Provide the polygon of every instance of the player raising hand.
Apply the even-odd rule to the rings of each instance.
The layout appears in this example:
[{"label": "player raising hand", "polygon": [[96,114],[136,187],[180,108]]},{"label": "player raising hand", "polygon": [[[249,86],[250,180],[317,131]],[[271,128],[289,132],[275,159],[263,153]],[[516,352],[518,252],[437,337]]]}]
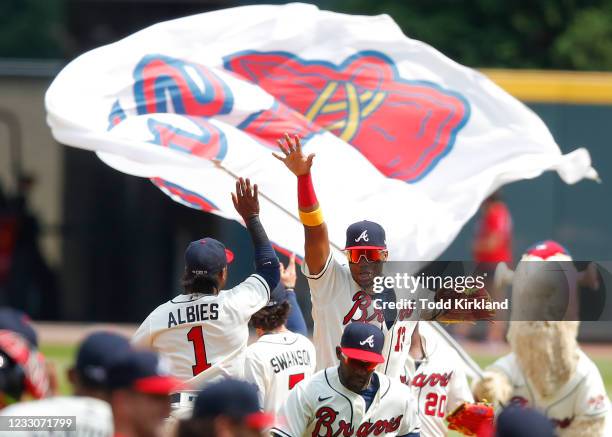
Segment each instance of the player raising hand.
[{"label": "player raising hand", "polygon": [[[274,154],[297,178],[299,217],[304,226],[305,242],[305,262],[301,267],[308,280],[312,296],[314,325],[313,342],[317,351],[317,370],[337,365],[338,361],[335,349],[341,338],[344,326],[353,321],[369,322],[381,329],[385,338],[383,354],[387,358],[378,370],[397,379],[403,374],[404,365],[408,357],[408,349],[417,314],[406,311],[384,310],[381,303],[398,301],[394,289],[386,289],[379,293],[374,292],[374,278],[381,275],[388,255],[384,228],[377,223],[365,220],[352,224],[347,228],[345,251],[347,262],[342,264],[332,257],[327,227],[315,192],[311,172],[314,155],[304,155],[299,137],[286,135],[278,142],[282,154]],[[409,295],[407,299],[414,299],[414,295]]]},{"label": "player raising hand", "polygon": [[[174,298],[158,307],[147,317],[133,337],[133,343],[154,349],[169,359],[172,373],[195,389],[203,383],[229,376],[243,378],[244,359],[248,338],[248,323],[252,315],[265,306],[269,300],[270,294],[279,281],[279,262],[259,218],[258,185],[251,186],[249,179],[236,181],[236,192],[231,194],[234,206],[243,219],[253,242],[255,257],[255,272],[232,289],[224,290],[227,278],[227,266],[234,257],[220,241],[207,237],[190,243],[185,252],[185,269],[182,282],[184,291]],[[177,414],[190,409],[195,396],[191,393],[184,392],[173,395],[173,408],[183,410]]]}]

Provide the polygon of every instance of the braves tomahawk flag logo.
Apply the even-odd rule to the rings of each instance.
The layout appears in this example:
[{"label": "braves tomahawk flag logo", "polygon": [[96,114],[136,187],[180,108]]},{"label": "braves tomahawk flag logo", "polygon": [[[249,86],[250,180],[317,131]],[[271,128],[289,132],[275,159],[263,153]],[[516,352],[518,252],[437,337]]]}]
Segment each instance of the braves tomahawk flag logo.
[{"label": "braves tomahawk flag logo", "polygon": [[363,346],[366,344],[371,348],[375,347],[374,346],[374,342],[373,335],[371,335],[361,342],[360,340],[360,345]]},{"label": "braves tomahawk flag logo", "polygon": [[[289,52],[274,51],[270,52],[244,51],[224,57],[225,68],[258,85],[281,102],[283,108],[289,108],[305,119],[298,127],[312,129],[312,133],[325,129],[353,146],[386,176],[412,183],[424,178],[452,148],[457,135],[470,118],[470,105],[462,95],[432,82],[406,79],[401,76],[394,61],[382,52],[366,50],[355,53],[337,65],[329,61],[301,58]],[[270,111],[263,111],[242,124],[241,128],[251,132],[277,130],[271,137],[275,140],[283,135],[286,124],[279,121],[271,123]],[[276,147],[272,141],[269,147]]]}]

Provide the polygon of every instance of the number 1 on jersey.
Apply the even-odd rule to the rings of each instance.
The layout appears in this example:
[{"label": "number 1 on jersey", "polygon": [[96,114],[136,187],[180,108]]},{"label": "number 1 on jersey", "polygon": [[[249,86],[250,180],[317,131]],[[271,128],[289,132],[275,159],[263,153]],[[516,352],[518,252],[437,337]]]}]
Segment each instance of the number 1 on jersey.
[{"label": "number 1 on jersey", "polygon": [[206,352],[203,335],[202,326],[193,326],[189,331],[187,335],[187,340],[193,343],[195,359],[196,364],[192,366],[193,375],[195,376],[209,368],[211,364],[207,362]]}]

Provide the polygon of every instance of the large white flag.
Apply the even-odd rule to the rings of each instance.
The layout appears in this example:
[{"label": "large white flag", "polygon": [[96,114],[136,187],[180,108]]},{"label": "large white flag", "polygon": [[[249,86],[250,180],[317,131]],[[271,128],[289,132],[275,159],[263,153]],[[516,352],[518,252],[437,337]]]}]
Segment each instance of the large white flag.
[{"label": "large white flag", "polygon": [[540,175],[545,170],[556,170],[564,181],[571,184],[585,177],[596,178],[587,150],[580,149],[563,156],[544,123],[531,111],[479,73],[454,62],[426,44],[406,37],[389,16],[364,17],[321,11],[314,6],[298,3],[281,6],[248,6],[202,14],[157,24],[115,43],[91,51],[75,59],[56,78],[45,96],[49,124],[58,142],[95,151],[102,160],[119,171],[148,178],[176,201],[232,219],[238,219],[230,199],[236,175],[252,178],[266,197],[262,202],[262,220],[272,240],[280,247],[303,254],[303,232],[297,218],[296,179],[271,153],[284,131],[303,136],[305,153],[317,153],[312,174],[334,246],[343,247],[346,225],[363,218],[383,224],[392,259],[433,260],[448,246],[485,197],[503,184]]}]

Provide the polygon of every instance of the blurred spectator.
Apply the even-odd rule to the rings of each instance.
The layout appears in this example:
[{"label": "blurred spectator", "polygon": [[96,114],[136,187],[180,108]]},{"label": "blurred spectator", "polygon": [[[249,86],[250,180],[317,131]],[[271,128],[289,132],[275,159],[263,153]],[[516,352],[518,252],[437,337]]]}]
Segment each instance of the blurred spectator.
[{"label": "blurred spectator", "polygon": [[[511,215],[498,190],[483,201],[480,210],[480,215],[477,225],[474,242],[472,248],[474,261],[478,264],[485,264],[478,267],[479,271],[486,273],[487,281],[485,286],[494,301],[502,300],[506,295],[501,295],[506,290],[493,290],[492,281],[497,263],[504,262],[509,265],[512,263],[512,238],[513,228]],[[503,343],[507,323],[497,320],[494,324],[488,324],[488,331],[486,335],[486,341],[496,343]],[[467,324],[456,325],[454,332],[458,337],[468,337],[471,325]]]},{"label": "blurred spectator", "polygon": [[167,363],[161,360],[159,354],[146,350],[138,350],[126,354],[111,367],[108,374],[108,382],[112,391],[110,401],[113,413],[115,432],[115,437],[159,437],[164,427],[164,421],[170,414],[170,393],[178,391],[182,388],[182,382],[170,375]]},{"label": "blurred spectator", "polygon": [[34,177],[27,175],[21,175],[18,182],[17,193],[13,196],[6,199],[4,208],[0,205],[0,287],[8,298],[6,303],[11,306],[25,310],[36,318],[49,319],[57,319],[58,296],[56,278],[42,255],[39,245],[40,229],[37,217],[29,210],[28,200],[31,190],[35,187],[36,181]]},{"label": "blurred spectator", "polygon": [[512,221],[511,216],[507,207],[498,191],[489,196],[482,204],[480,210],[480,218],[477,227],[476,234],[473,246],[473,254],[474,260],[478,263],[496,263],[501,262],[512,263]]},{"label": "blurred spectator", "polygon": [[273,424],[274,416],[261,411],[256,387],[249,383],[233,379],[226,379],[211,384],[204,388],[199,394],[195,402],[191,418],[180,420],[178,427],[177,437],[255,437],[264,435],[264,430]]}]

